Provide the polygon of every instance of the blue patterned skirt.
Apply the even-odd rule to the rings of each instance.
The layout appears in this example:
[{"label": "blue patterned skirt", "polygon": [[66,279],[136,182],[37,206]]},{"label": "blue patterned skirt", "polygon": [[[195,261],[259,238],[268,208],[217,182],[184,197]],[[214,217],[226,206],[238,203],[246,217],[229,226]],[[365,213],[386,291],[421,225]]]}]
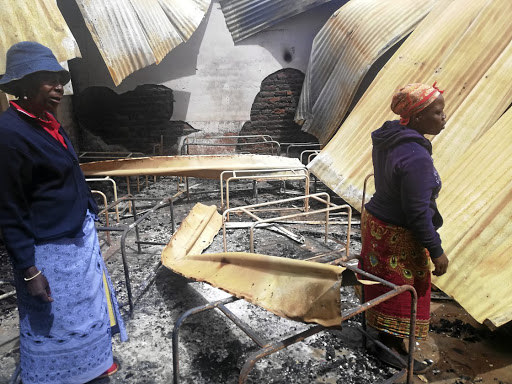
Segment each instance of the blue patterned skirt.
[{"label": "blue patterned skirt", "polygon": [[29,295],[21,272],[15,272],[15,276],[20,322],[21,377],[24,384],[39,383],[79,384],[88,382],[106,371],[113,364],[111,337],[113,333],[119,332],[123,342],[127,337],[109,276],[102,258],[93,217],[88,211],[83,226],[83,237],[61,239],[38,244],[35,248],[35,265],[47,277],[54,302],[46,303]]}]

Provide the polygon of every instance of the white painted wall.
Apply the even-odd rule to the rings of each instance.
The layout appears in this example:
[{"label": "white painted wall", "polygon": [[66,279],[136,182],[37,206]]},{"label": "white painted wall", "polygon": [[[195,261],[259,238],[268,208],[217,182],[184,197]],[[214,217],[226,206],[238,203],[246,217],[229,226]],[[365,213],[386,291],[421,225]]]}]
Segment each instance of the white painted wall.
[{"label": "white painted wall", "polygon": [[[161,84],[173,89],[175,100],[173,120],[185,120],[197,129],[219,131],[237,131],[245,121],[249,120],[251,106],[263,80],[269,75],[283,68],[295,68],[305,73],[314,37],[327,20],[347,0],[334,0],[289,19],[244,40],[235,45],[229,32],[218,0],[213,0],[210,8],[203,21],[190,40],[171,51],[160,64],[144,68],[128,76],[119,86],[115,87],[98,52],[88,32],[78,19],[73,22],[67,17],[68,22],[79,43],[83,58],[72,60],[71,65],[75,94],[89,86],[98,85],[106,86],[120,93],[134,89],[137,85],[150,83]],[[292,52],[292,60],[288,63],[283,59],[286,51]],[[61,8],[70,7],[62,2],[58,3]],[[76,30],[81,30],[82,36],[77,36]],[[73,10],[64,11],[72,15]]]}]

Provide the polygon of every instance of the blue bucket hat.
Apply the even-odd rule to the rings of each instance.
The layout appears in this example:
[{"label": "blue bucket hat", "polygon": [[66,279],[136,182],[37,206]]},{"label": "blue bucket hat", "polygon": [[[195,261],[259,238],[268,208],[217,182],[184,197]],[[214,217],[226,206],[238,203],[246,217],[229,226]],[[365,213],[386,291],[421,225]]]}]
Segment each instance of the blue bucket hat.
[{"label": "blue bucket hat", "polygon": [[70,73],[60,65],[51,50],[45,46],[36,42],[24,41],[15,44],[10,47],[6,54],[6,73],[0,80],[0,90],[12,94],[16,91],[16,82],[21,79],[30,74],[42,71],[57,72],[62,74],[62,85],[67,84],[70,80]]}]

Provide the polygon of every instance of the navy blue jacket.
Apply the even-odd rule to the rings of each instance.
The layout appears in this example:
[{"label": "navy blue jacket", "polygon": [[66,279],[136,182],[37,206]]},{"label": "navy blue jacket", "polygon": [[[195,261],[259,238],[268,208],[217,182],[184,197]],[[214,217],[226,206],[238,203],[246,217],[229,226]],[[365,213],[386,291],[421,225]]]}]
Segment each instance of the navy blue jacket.
[{"label": "navy blue jacket", "polygon": [[431,258],[437,258],[443,254],[440,237],[436,230],[443,224],[443,220],[437,208],[436,199],[441,188],[441,181],[433,163],[431,142],[416,131],[405,126],[401,126],[398,121],[388,121],[380,128],[372,133],[373,150],[372,155],[374,170],[376,192],[370,201],[364,206],[370,213],[382,221],[409,229],[413,232],[418,241],[429,250]]},{"label": "navy blue jacket", "polygon": [[59,131],[67,144],[68,150],[39,125],[35,120],[16,111],[12,106],[0,116],[0,227],[6,247],[16,269],[23,269],[34,265],[34,245],[49,240],[80,236],[87,209],[94,213],[99,211],[79,165],[78,159],[70,141],[61,126]]}]

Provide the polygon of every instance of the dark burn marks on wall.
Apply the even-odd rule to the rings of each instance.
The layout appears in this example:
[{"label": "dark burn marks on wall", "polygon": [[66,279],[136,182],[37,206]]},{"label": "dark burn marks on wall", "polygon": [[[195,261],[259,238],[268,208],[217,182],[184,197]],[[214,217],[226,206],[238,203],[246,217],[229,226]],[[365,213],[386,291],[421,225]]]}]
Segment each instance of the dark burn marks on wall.
[{"label": "dark burn marks on wall", "polygon": [[194,132],[194,128],[182,121],[171,121],[173,110],[173,90],[162,85],[154,85],[148,84],[139,86],[132,91],[119,95],[107,87],[90,87],[75,96],[74,105],[76,120],[81,130],[80,151],[116,151],[123,150],[153,154],[155,145],[160,144],[163,138],[163,155],[176,154],[178,141],[181,136]]},{"label": "dark burn marks on wall", "polygon": [[[179,153],[178,143],[180,138],[197,131],[184,121],[171,121],[174,100],[172,89],[162,85],[139,85],[135,90],[119,95],[107,87],[90,87],[74,97],[74,105],[76,121],[81,132],[79,146],[81,152],[90,151],[120,151],[141,152],[149,155],[153,154],[174,155]],[[270,135],[272,139],[281,143],[291,143],[318,142],[315,137],[302,131],[300,126],[293,122],[305,75],[299,70],[288,68],[277,71],[265,78],[251,108],[250,120],[243,125],[239,135]],[[260,148],[252,145],[250,151],[256,153],[270,153],[267,145]],[[216,136],[214,132],[205,136]]]}]

